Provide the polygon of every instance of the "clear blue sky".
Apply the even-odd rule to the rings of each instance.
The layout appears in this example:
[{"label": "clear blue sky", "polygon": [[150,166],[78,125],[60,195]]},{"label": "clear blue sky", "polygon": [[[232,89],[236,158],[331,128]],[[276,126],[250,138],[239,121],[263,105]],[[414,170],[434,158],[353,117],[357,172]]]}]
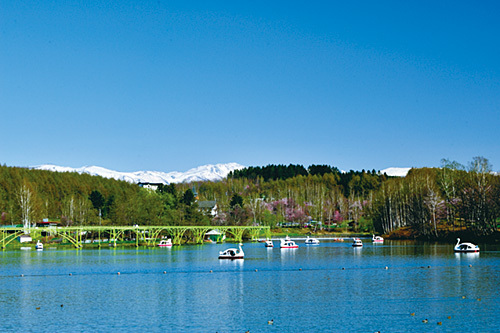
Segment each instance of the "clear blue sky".
[{"label": "clear blue sky", "polygon": [[443,157],[466,164],[475,156],[487,157],[495,170],[500,170],[500,7],[497,1],[122,1],[48,1],[0,0],[0,163],[10,166],[32,166],[48,163],[73,167],[96,165],[120,171],[156,170],[161,171],[184,171],[201,165],[234,162],[249,166],[262,166],[270,164],[327,164],[346,170],[439,166]]}]

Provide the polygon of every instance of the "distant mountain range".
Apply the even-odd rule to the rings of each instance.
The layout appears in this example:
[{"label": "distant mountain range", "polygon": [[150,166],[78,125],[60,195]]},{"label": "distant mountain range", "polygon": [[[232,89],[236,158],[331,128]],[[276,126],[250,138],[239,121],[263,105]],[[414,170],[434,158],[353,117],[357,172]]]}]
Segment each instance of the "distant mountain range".
[{"label": "distant mountain range", "polygon": [[411,168],[405,168],[391,167],[380,171],[383,175],[385,172],[388,176],[405,177]]},{"label": "distant mountain range", "polygon": [[185,172],[180,172],[174,171],[169,173],[156,171],[119,172],[96,166],[86,166],[79,168],[64,167],[60,166],[47,164],[34,167],[33,169],[54,171],[57,172],[72,172],[83,173],[121,180],[133,183],[165,183],[163,184],[203,181],[218,181],[224,179],[232,171],[245,168],[245,166],[235,163],[229,163],[225,164],[207,165],[191,169]]},{"label": "distant mountain range", "polygon": [[[161,183],[165,184],[201,181],[219,181],[225,178],[231,171],[243,169],[245,166],[235,163],[206,165],[191,169],[185,172],[181,172],[175,171],[166,173],[158,171],[119,172],[96,166],[86,166],[79,168],[64,167],[55,165],[47,164],[34,167],[32,169],[45,170],[57,172],[68,172],[87,173],[87,174],[122,180],[133,183]],[[380,171],[390,176],[397,176],[404,177],[411,168],[388,168]]]}]

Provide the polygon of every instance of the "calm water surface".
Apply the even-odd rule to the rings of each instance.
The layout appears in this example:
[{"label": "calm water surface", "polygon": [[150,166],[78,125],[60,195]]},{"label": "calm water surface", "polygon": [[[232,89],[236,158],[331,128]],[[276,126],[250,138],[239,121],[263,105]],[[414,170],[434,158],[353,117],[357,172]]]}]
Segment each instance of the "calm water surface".
[{"label": "calm water surface", "polygon": [[93,250],[58,249],[47,246],[45,250],[7,250],[0,253],[0,331],[45,332],[145,331],[188,332],[388,332],[492,332],[500,330],[500,252],[498,248],[481,245],[481,254],[454,254],[450,244],[437,244],[387,241],[383,244],[372,244],[370,240],[364,240],[364,248],[352,248],[350,242],[338,243],[323,240],[319,246],[307,246],[299,240],[300,249],[268,249],[261,243],[244,243],[246,259],[233,261],[217,260],[218,252],[235,244],[213,244],[167,248],[125,248]]}]

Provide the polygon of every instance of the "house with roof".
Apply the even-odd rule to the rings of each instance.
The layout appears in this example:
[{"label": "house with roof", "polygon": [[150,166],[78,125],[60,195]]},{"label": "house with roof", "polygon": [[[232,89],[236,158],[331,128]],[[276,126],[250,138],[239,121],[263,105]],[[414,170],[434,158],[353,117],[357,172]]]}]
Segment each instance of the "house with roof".
[{"label": "house with roof", "polygon": [[198,206],[201,212],[207,215],[211,215],[209,216],[215,217],[218,215],[216,199],[212,201],[198,201]]}]

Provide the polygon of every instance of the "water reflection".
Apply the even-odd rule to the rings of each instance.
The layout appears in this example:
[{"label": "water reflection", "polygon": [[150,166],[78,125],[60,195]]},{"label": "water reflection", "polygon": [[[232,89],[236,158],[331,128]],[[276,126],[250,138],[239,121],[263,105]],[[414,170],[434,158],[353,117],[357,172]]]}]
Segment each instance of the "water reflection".
[{"label": "water reflection", "polygon": [[454,253],[455,258],[459,261],[468,261],[475,260],[479,259],[480,255],[480,253],[478,252],[473,252],[469,253]]},{"label": "water reflection", "polygon": [[296,257],[297,253],[303,249],[295,248],[280,248],[279,253],[280,262],[281,266],[289,267],[293,266],[296,261],[295,257]]},{"label": "water reflection", "polygon": [[360,256],[362,253],[363,247],[352,247],[353,249],[353,254],[356,256]]},{"label": "water reflection", "polygon": [[267,261],[270,261],[273,257],[274,254],[273,249],[275,248],[271,247],[266,247],[266,255]]},{"label": "water reflection", "polygon": [[219,267],[224,270],[226,270],[238,268],[243,268],[244,263],[245,259],[230,259],[232,260],[226,259],[219,259]]},{"label": "water reflection", "polygon": [[295,256],[295,255],[299,250],[299,248],[280,248],[281,258],[288,258],[291,256]]}]

